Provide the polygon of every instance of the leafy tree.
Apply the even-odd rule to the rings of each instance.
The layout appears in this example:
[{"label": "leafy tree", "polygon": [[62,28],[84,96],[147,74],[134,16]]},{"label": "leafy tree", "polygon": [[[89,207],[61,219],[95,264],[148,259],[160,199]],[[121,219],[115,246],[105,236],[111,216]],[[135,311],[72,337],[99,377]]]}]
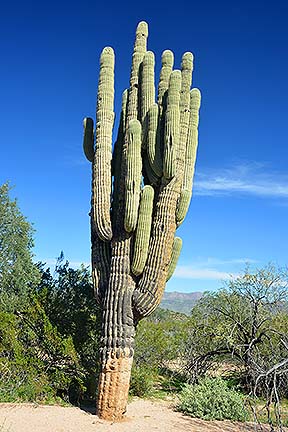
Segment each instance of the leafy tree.
[{"label": "leafy tree", "polygon": [[24,311],[13,313],[0,311],[0,401],[31,400],[52,400],[58,395],[67,398],[72,387],[78,386],[78,393],[83,387],[83,369],[80,364],[78,355],[74,347],[71,337],[63,338],[49,320],[43,308],[36,297],[30,296],[30,303]]},{"label": "leafy tree", "polygon": [[[287,321],[283,320],[283,315],[287,298],[287,272],[278,269],[271,265],[252,273],[247,269],[244,274],[233,280],[229,281],[226,287],[215,293],[206,293],[192,311],[188,338],[186,355],[188,359],[187,368],[192,382],[196,380],[219,362],[231,362],[239,366],[247,389],[253,390],[258,376],[264,370],[271,368],[275,362],[280,361],[288,353],[281,341],[287,332]],[[282,319],[282,329],[278,324]]]},{"label": "leafy tree", "polygon": [[69,261],[64,262],[64,254],[57,260],[57,263],[53,277],[49,268],[45,270],[43,264],[39,266],[41,273],[41,280],[37,290],[37,296],[52,324],[64,338],[71,337],[76,350],[79,356],[81,364],[85,372],[85,377],[84,382],[87,389],[86,396],[91,397],[95,396],[96,388],[96,378],[99,371],[99,357],[98,359],[100,329],[99,310],[94,297],[90,273],[88,269],[83,265],[78,269],[69,268]]},{"label": "leafy tree", "polygon": [[184,349],[185,337],[187,333],[187,326],[188,320],[187,316],[183,314],[161,309],[157,309],[148,319],[139,323],[137,328],[136,339],[136,343],[135,366],[142,366],[146,368],[163,369],[171,362],[178,359]]},{"label": "leafy tree", "polygon": [[153,388],[153,385],[161,379],[163,387],[170,391],[171,387],[175,388],[175,385],[178,385],[179,372],[178,362],[179,358],[183,355],[187,330],[188,317],[185,315],[158,308],[152,315],[138,324],[135,342],[136,344],[136,350],[135,359],[132,370],[130,391],[133,395],[144,396],[150,393]]},{"label": "leafy tree", "polygon": [[12,200],[9,196],[10,187],[7,182],[0,187],[0,298],[1,296],[0,308],[4,301],[6,305],[9,303],[12,309],[16,300],[19,305],[20,300],[27,296],[29,291],[39,280],[39,272],[33,261],[32,246],[33,248],[33,230],[30,224],[22,214],[19,208],[16,200]]},{"label": "leafy tree", "polygon": [[[33,228],[19,210],[16,200],[11,200],[9,196],[10,186],[6,183],[0,187],[0,334],[0,400],[14,400],[19,398],[25,400],[46,399],[60,394],[76,401],[88,386],[87,392],[91,395],[95,392],[95,377],[98,371],[98,339],[99,331],[95,301],[89,271],[83,266],[77,270],[69,268],[69,263],[63,264],[63,253],[58,261],[54,275],[42,263],[34,264],[32,251],[33,243]],[[89,387],[92,381],[94,386]]]}]

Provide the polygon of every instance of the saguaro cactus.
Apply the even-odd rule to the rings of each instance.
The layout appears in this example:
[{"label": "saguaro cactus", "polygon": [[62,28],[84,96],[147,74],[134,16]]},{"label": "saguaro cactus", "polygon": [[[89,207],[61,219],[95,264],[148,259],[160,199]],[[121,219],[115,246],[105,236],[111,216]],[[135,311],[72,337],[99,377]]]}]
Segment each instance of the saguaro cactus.
[{"label": "saguaro cactus", "polygon": [[184,220],[192,195],[192,187],[198,137],[198,116],[200,104],[200,92],[195,88],[191,90],[193,63],[192,53],[183,54],[181,70],[173,70],[173,53],[167,50],[163,52],[157,99],[155,102],[154,66],[155,61],[153,52],[147,50],[148,25],[141,21],[137,28],[132,63],[129,89],[124,91],[118,133],[112,156],[112,131],[114,119],[113,105],[114,91],[114,51],[109,47],[104,49],[101,55],[95,131],[93,136],[93,120],[89,118],[84,119],[84,153],[92,165],[91,236],[92,248],[92,271],[95,294],[102,311],[101,362],[98,391],[97,411],[100,418],[117,420],[121,418],[126,409],[134,347],[135,330],[138,322],[153,312],[159,304],[164,291],[166,282],[171,276],[176,266],[183,240],[175,236],[176,229]]}]

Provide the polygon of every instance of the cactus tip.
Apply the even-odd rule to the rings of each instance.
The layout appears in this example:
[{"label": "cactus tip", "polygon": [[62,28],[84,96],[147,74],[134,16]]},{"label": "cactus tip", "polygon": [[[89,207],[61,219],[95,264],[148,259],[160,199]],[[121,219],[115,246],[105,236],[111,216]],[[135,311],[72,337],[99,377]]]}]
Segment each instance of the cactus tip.
[{"label": "cactus tip", "polygon": [[140,23],[139,21],[137,28],[136,33],[142,33],[144,37],[145,35],[147,38],[148,34],[148,26],[147,22],[143,21],[141,21]]},{"label": "cactus tip", "polygon": [[147,51],[144,56],[143,61],[144,64],[148,64],[153,63],[154,65],[155,60],[155,56],[153,52],[151,51]]},{"label": "cactus tip", "polygon": [[90,125],[91,125],[93,129],[93,119],[89,117],[85,117],[83,120],[83,127],[85,128]]},{"label": "cactus tip", "polygon": [[172,51],[170,50],[164,50],[162,54],[162,64],[172,65],[174,60],[174,55]]},{"label": "cactus tip", "polygon": [[184,53],[182,57],[182,60],[188,60],[192,61],[194,60],[194,56],[192,52],[187,51],[187,52]]},{"label": "cactus tip", "polygon": [[199,99],[199,103],[200,105],[201,97],[201,93],[199,89],[198,88],[194,88],[192,89],[191,89],[190,93],[191,97]]},{"label": "cactus tip", "polygon": [[133,133],[133,132],[136,133],[141,131],[141,125],[140,121],[136,119],[133,119],[129,121],[129,131]]},{"label": "cactus tip", "polygon": [[104,47],[102,51],[102,54],[114,55],[114,51],[112,47],[108,46],[106,47]]},{"label": "cactus tip", "polygon": [[177,81],[181,82],[182,77],[181,75],[181,71],[177,69],[173,70],[170,76],[170,81],[173,80],[174,82]]}]

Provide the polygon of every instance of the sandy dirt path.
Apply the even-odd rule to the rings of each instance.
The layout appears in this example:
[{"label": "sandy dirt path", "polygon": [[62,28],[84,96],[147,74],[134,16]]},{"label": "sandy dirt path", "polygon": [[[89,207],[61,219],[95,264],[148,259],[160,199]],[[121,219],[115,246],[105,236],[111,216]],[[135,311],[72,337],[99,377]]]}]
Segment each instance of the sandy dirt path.
[{"label": "sandy dirt path", "polygon": [[[97,416],[75,407],[70,407],[50,406],[30,404],[0,404],[0,432],[115,432],[193,432],[238,432],[242,431],[253,432],[257,430],[254,425],[226,422],[207,422],[185,416],[178,412],[173,411],[171,404],[169,402],[135,399],[128,406],[127,414],[125,420],[119,423],[106,422],[99,419]],[[266,428],[261,430],[269,431]]]}]

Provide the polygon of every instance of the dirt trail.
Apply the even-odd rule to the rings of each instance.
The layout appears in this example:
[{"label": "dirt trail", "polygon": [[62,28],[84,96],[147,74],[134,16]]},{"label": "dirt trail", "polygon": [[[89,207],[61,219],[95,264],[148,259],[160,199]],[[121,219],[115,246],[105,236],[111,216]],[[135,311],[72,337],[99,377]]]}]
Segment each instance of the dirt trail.
[{"label": "dirt trail", "polygon": [[[102,421],[98,417],[79,408],[71,407],[50,406],[30,404],[0,404],[0,432],[116,432],[185,432],[253,432],[257,430],[254,425],[226,422],[207,422],[185,416],[173,410],[170,402],[135,399],[128,406],[127,414],[125,420],[119,423],[114,423]],[[261,431],[269,431],[266,428]]]}]

